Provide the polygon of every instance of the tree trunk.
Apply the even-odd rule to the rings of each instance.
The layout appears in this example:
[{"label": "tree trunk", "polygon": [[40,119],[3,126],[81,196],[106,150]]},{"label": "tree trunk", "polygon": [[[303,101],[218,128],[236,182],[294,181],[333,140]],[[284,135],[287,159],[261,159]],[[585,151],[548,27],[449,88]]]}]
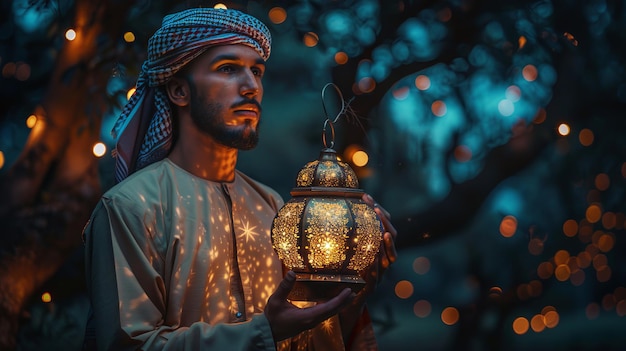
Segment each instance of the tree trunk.
[{"label": "tree trunk", "polygon": [[39,120],[31,132],[20,156],[0,182],[0,219],[4,227],[0,253],[0,349],[13,349],[21,311],[29,299],[43,283],[53,275],[71,253],[81,245],[81,232],[101,192],[97,169],[97,159],[92,153],[92,146],[98,141],[106,84],[111,74],[106,64],[115,56],[110,54],[121,37],[124,16],[135,1],[77,1],[76,6],[75,30],[77,34],[76,40],[65,42],[57,57],[57,62],[45,96],[34,112]]}]

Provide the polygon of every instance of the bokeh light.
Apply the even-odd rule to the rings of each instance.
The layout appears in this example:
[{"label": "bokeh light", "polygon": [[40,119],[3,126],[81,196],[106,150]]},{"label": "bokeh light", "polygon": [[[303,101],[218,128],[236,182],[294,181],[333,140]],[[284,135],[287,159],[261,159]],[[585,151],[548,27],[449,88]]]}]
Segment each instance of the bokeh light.
[{"label": "bokeh light", "polygon": [[77,35],[76,31],[73,29],[68,29],[65,34],[65,38],[70,41],[72,41],[76,39]]},{"label": "bokeh light", "polygon": [[319,41],[319,37],[316,33],[312,32],[308,32],[304,34],[303,39],[304,44],[308,47],[313,47],[317,45]]},{"label": "bokeh light", "polygon": [[26,120],[26,126],[31,129],[34,128],[38,120],[37,116],[33,114],[34,115],[30,115]]},{"label": "bokeh light", "polygon": [[537,79],[537,75],[538,75],[537,69],[534,65],[530,64],[527,64],[522,70],[522,75],[524,79],[530,82],[531,82]]},{"label": "bokeh light", "polygon": [[558,133],[563,136],[566,136],[570,134],[570,128],[568,124],[564,123],[561,123],[557,128]]},{"label": "bokeh light", "polygon": [[431,313],[432,308],[430,302],[426,300],[418,300],[414,305],[413,309],[414,313],[417,317],[424,318],[428,317]]},{"label": "bokeh light", "polygon": [[362,150],[360,150],[355,152],[352,156],[352,162],[355,166],[359,167],[363,167],[367,165],[369,161],[369,157],[367,153]]},{"label": "bokeh light", "polygon": [[412,296],[413,292],[414,292],[414,288],[412,283],[406,280],[401,280],[396,284],[395,289],[395,295],[402,299],[407,299]]},{"label": "bokeh light", "polygon": [[430,260],[426,257],[420,256],[415,259],[412,266],[414,271],[418,274],[423,275],[429,272],[431,264],[430,265]]},{"label": "bokeh light", "polygon": [[430,88],[431,84],[430,79],[428,76],[424,75],[418,75],[415,80],[415,86],[420,90],[426,90]]},{"label": "bokeh light", "polygon": [[287,18],[287,13],[285,9],[281,7],[274,7],[272,8],[271,8],[268,14],[270,21],[275,24],[280,24],[284,22]]},{"label": "bokeh light", "polygon": [[126,95],[127,100],[131,100],[130,99],[134,93],[135,93],[136,89],[134,86],[133,88],[129,89]]},{"label": "bokeh light", "polygon": [[499,229],[500,230],[500,234],[505,237],[512,237],[515,233],[517,229],[517,220],[514,216],[510,215],[506,215],[501,221]]},{"label": "bokeh light", "polygon": [[92,151],[95,157],[102,157],[106,152],[106,146],[104,143],[100,142],[97,143],[93,145]]},{"label": "bokeh light", "polygon": [[514,320],[514,321],[512,326],[515,333],[519,335],[522,335],[526,333],[529,329],[529,324],[528,320],[524,317],[519,317]]},{"label": "bokeh light", "polygon": [[446,103],[440,100],[437,100],[433,102],[431,106],[431,110],[434,115],[438,117],[440,117],[444,116],[447,112],[447,108]]},{"label": "bokeh light", "polygon": [[51,302],[52,301],[51,294],[48,292],[44,292],[41,296],[41,298],[42,302],[47,303]]},{"label": "bokeh light", "polygon": [[340,51],[336,53],[334,57],[336,63],[340,65],[346,64],[347,63],[349,58],[348,55],[344,52],[342,51]]},{"label": "bokeh light", "polygon": [[214,5],[214,8],[217,9],[227,9],[227,6],[225,4],[221,3],[218,3]]},{"label": "bokeh light", "polygon": [[594,138],[594,134],[590,129],[584,128],[579,133],[579,142],[584,146],[589,146],[593,144]]},{"label": "bokeh light", "polygon": [[441,315],[441,319],[444,324],[449,325],[453,325],[457,323],[459,319],[459,312],[457,308],[453,307],[447,307],[442,311]]},{"label": "bokeh light", "polygon": [[125,33],[124,33],[123,37],[126,42],[131,43],[135,41],[136,39],[135,34],[131,32],[127,32]]}]

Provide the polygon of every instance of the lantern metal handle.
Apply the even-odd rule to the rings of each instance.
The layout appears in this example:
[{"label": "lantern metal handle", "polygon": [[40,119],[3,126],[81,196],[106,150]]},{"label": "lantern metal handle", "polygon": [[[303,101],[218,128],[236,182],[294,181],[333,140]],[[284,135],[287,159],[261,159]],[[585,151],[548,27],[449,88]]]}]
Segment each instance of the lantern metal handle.
[{"label": "lantern metal handle", "polygon": [[[342,114],[345,113],[346,105],[344,100],[343,95],[337,85],[333,83],[327,83],[323,88],[321,92],[321,96],[322,104],[324,112],[326,118],[324,122],[322,137],[323,144],[325,148],[333,148],[334,146],[335,134],[334,125]],[[332,121],[329,117],[327,109],[325,100],[325,96],[326,90],[330,85],[335,89],[339,96],[341,103],[341,108]],[[326,136],[327,132],[326,127],[329,126],[331,134],[330,147],[328,144]]]}]

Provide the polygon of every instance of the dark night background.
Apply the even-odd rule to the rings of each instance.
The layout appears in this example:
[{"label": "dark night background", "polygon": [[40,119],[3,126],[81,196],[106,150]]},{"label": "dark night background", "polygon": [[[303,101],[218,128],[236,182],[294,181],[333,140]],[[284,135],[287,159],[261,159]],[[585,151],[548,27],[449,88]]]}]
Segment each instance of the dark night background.
[{"label": "dark night background", "polygon": [[[335,117],[341,105],[334,89],[326,90],[326,117],[320,91],[329,81],[337,85],[350,109],[336,123],[335,149],[354,167],[364,188],[392,213],[400,258],[368,301],[381,350],[626,350],[626,1],[596,0],[479,1],[329,0],[269,1],[222,1],[226,6],[247,11],[269,25],[274,41],[265,81],[260,147],[240,155],[239,168],[288,197],[299,168],[319,155],[324,119]],[[0,350],[79,350],[88,303],[84,290],[81,231],[100,195],[112,185],[111,129],[144,58],[147,41],[165,14],[193,6],[214,7],[215,1],[81,0],[3,0],[0,12]],[[96,157],[91,148],[100,141],[107,147],[104,156]],[[65,39],[68,28],[76,32],[75,40]],[[360,150],[368,156],[366,165],[359,163]]]}]

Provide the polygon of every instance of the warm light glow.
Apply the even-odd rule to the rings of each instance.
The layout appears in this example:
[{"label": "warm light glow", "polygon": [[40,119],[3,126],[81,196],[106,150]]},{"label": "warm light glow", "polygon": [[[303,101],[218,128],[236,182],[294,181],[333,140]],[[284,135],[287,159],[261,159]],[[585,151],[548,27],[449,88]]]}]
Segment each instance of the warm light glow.
[{"label": "warm light glow", "polygon": [[403,86],[393,90],[392,94],[395,99],[401,101],[405,99],[409,96],[409,88],[405,86]]},{"label": "warm light glow", "polygon": [[514,320],[514,321],[512,326],[515,333],[519,335],[525,334],[528,330],[529,328],[529,324],[528,320],[524,317],[519,317]]},{"label": "warm light glow", "polygon": [[522,75],[524,79],[530,82],[536,80],[538,74],[537,69],[534,65],[530,64],[527,64],[522,70]]},{"label": "warm light glow", "polygon": [[567,281],[570,277],[571,272],[569,266],[565,264],[561,264],[556,267],[554,274],[556,279],[560,281]]},{"label": "warm light glow", "polygon": [[126,32],[123,37],[126,42],[130,43],[135,41],[136,39],[134,33],[130,32]]},{"label": "warm light glow", "polygon": [[430,88],[431,84],[431,82],[428,76],[424,75],[420,75],[416,77],[415,82],[416,87],[420,90],[426,90]]},{"label": "warm light glow", "polygon": [[537,273],[540,278],[543,279],[549,279],[552,275],[554,272],[554,267],[551,262],[543,262],[541,263],[540,263],[537,269]]},{"label": "warm light glow", "polygon": [[414,313],[417,317],[424,318],[429,316],[431,312],[432,308],[430,303],[426,300],[418,300],[414,305],[413,309]]},{"label": "warm light glow", "polygon": [[511,85],[506,89],[505,94],[506,98],[511,101],[515,102],[519,101],[521,96],[521,92],[520,88],[514,85]]},{"label": "warm light glow", "polygon": [[455,159],[459,162],[466,162],[471,160],[472,156],[472,152],[470,148],[464,145],[460,145],[454,148],[454,155]]},{"label": "warm light glow", "polygon": [[412,267],[413,265],[413,270],[418,274],[423,275],[427,273],[430,269],[430,260],[426,257],[421,256],[423,257],[417,257],[414,261]]},{"label": "warm light glow", "polygon": [[77,35],[74,29],[68,29],[65,34],[65,38],[70,41],[71,41],[75,40]]},{"label": "warm light glow", "polygon": [[596,303],[591,303],[586,307],[585,311],[586,317],[591,320],[595,319],[598,317],[600,312],[600,308],[598,304]]},{"label": "warm light glow", "polygon": [[102,157],[106,152],[106,145],[104,144],[105,143],[99,142],[95,144],[94,145],[92,149],[93,154],[97,157]]},{"label": "warm light glow", "polygon": [[51,302],[51,294],[48,292],[46,292],[41,295],[41,299],[44,303],[48,303]]},{"label": "warm light glow", "polygon": [[406,299],[413,295],[413,291],[414,293],[414,288],[412,283],[406,280],[402,280],[397,283],[395,287],[395,293],[398,297],[402,299]]},{"label": "warm light glow", "polygon": [[352,156],[352,161],[356,167],[363,167],[367,164],[369,160],[369,156],[368,155],[365,151],[361,150],[355,152]]},{"label": "warm light glow", "polygon": [[214,8],[217,9],[227,9],[227,6],[225,4],[221,3],[216,3],[218,4],[214,5]]},{"label": "warm light glow", "polygon": [[616,217],[615,213],[608,211],[603,214],[602,219],[602,224],[604,228],[608,230],[613,229],[616,225]]},{"label": "warm light glow", "polygon": [[617,303],[616,308],[616,312],[618,316],[622,317],[626,316],[626,300],[621,300]]},{"label": "warm light glow", "polygon": [[433,102],[431,106],[431,110],[434,115],[438,117],[440,117],[444,116],[447,112],[447,108],[446,103],[440,100],[437,100]]},{"label": "warm light glow", "polygon": [[319,37],[316,33],[312,32],[308,32],[304,34],[303,40],[304,44],[308,47],[313,47],[317,45],[319,41]]},{"label": "warm light glow", "polygon": [[441,319],[444,324],[448,325],[452,325],[457,323],[459,319],[459,312],[456,308],[452,307],[447,307],[442,311],[441,315]]},{"label": "warm light glow", "polygon": [[37,120],[37,116],[33,114],[34,115],[30,115],[26,120],[26,123],[27,127],[32,129],[36,124],[38,119]]},{"label": "warm light glow", "polygon": [[559,134],[563,136],[566,136],[570,134],[570,129],[569,125],[563,123],[559,125],[557,129]]},{"label": "warm light glow", "polygon": [[570,257],[570,255],[568,251],[566,250],[559,250],[555,253],[554,257],[554,261],[556,265],[566,264],[568,261]]},{"label": "warm light glow", "polygon": [[568,237],[573,237],[577,234],[578,230],[578,224],[576,220],[570,219],[564,222],[563,226],[563,230],[564,234]]},{"label": "warm light glow", "polygon": [[540,124],[544,122],[546,120],[547,114],[545,110],[546,109],[540,108],[537,113],[533,120],[533,123],[536,124]]},{"label": "warm light glow", "polygon": [[0,151],[0,169],[2,169],[4,165],[5,161],[4,152]]},{"label": "warm light glow", "polygon": [[340,51],[336,53],[334,57],[336,63],[340,65],[342,65],[348,62],[349,57],[348,56],[345,52]]},{"label": "warm light glow", "polygon": [[584,146],[589,146],[593,143],[594,139],[594,133],[589,129],[584,128],[586,129],[582,129],[579,133],[579,142]]},{"label": "warm light glow", "polygon": [[21,81],[25,81],[30,77],[31,71],[30,65],[27,64],[23,62],[18,62],[16,66],[15,77],[17,80]]},{"label": "warm light glow", "polygon": [[126,96],[127,96],[127,100],[131,100],[130,99],[134,93],[135,93],[136,89],[134,86],[133,88],[129,89]]},{"label": "warm light glow", "polygon": [[374,79],[370,77],[364,77],[359,80],[358,84],[358,88],[360,92],[364,93],[368,93],[372,92],[375,88],[376,87],[376,83]]},{"label": "warm light glow", "polygon": [[546,326],[544,320],[544,316],[540,314],[536,314],[538,315],[533,316],[530,322],[531,329],[536,332],[540,332],[544,330]]},{"label": "warm light glow", "polygon": [[529,241],[528,246],[529,253],[530,253],[536,256],[540,255],[543,251],[544,247],[544,241],[538,238],[534,238]]},{"label": "warm light glow", "polygon": [[268,15],[271,22],[275,24],[279,24],[283,23],[286,19],[287,17],[287,13],[285,9],[281,7],[274,7],[269,11]]},{"label": "warm light glow", "polygon": [[584,271],[579,269],[578,270],[572,271],[570,278],[572,285],[576,286],[580,286],[584,283],[585,279],[586,276]]},{"label": "warm light glow", "polygon": [[605,173],[599,173],[595,178],[595,185],[598,190],[603,191],[607,190],[609,188],[610,184],[610,180],[609,176]]},{"label": "warm light glow", "polygon": [[519,49],[522,49],[525,45],[527,41],[527,40],[524,36],[520,36],[518,39],[518,43]]},{"label": "warm light glow", "polygon": [[592,204],[587,208],[585,217],[589,223],[594,223],[598,222],[601,218],[602,214],[602,211],[599,205],[595,204]]},{"label": "warm light glow", "polygon": [[500,224],[500,228],[499,229],[502,236],[507,237],[512,237],[515,233],[517,229],[517,220],[514,216],[508,215],[503,218]]},{"label": "warm light glow", "polygon": [[574,46],[578,46],[578,42],[572,34],[567,32],[564,32],[563,36],[573,44]]}]

